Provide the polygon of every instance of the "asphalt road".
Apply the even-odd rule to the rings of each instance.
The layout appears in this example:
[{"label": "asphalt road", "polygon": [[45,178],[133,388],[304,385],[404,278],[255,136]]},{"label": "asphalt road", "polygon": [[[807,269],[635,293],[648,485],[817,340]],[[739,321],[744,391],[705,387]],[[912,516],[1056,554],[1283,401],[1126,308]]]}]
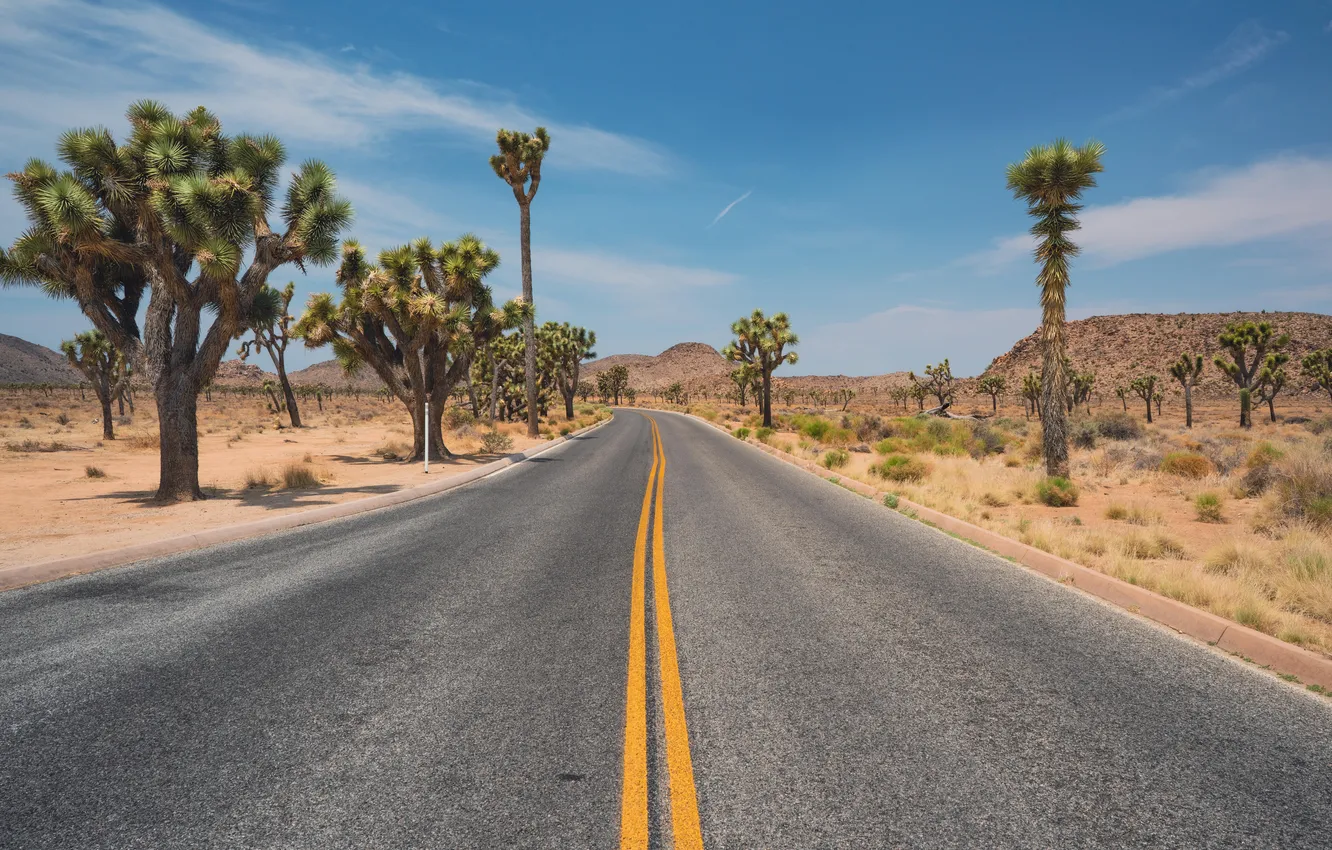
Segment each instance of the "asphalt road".
[{"label": "asphalt road", "polygon": [[[631,613],[636,541],[653,463],[653,432],[642,414],[622,411],[612,423],[479,483],[401,507],[0,595],[0,848],[607,848],[620,846],[632,712]],[[655,413],[666,457],[662,524],[645,520],[647,829],[653,846],[689,845],[679,828],[687,779],[707,848],[1045,847],[1324,848],[1332,845],[1332,705],[925,527],[681,417]],[[677,670],[688,734],[670,720],[671,669]],[[660,531],[670,594],[662,599],[653,542]],[[659,651],[670,636],[679,655],[672,667]],[[672,739],[693,761],[685,776]],[[662,625],[666,598],[674,628]]]}]

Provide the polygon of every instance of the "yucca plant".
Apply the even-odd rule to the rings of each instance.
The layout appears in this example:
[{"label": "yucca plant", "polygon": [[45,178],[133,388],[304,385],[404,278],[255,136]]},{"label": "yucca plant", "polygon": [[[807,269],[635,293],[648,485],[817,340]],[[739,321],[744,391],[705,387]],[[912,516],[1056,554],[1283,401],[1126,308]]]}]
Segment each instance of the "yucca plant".
[{"label": "yucca plant", "polygon": [[1007,166],[1007,186],[1017,198],[1026,202],[1029,214],[1037,220],[1030,230],[1039,240],[1034,257],[1041,266],[1036,282],[1041,289],[1042,393],[1041,404],[1043,452],[1048,476],[1067,478],[1069,474],[1068,433],[1065,393],[1067,389],[1065,329],[1066,315],[1066,290],[1069,285],[1069,261],[1080,251],[1068,235],[1081,227],[1075,215],[1083,207],[1078,201],[1084,191],[1097,185],[1095,175],[1103,170],[1104,146],[1094,140],[1078,147],[1061,138],[1053,143],[1030,149],[1022,161]]},{"label": "yucca plant", "polygon": [[[520,235],[522,290],[522,300],[534,309],[531,261],[530,207],[540,185],[543,160],[550,146],[550,137],[544,127],[537,127],[533,135],[525,133],[500,129],[497,134],[498,153],[490,158],[492,169],[511,189],[520,209]],[[537,345],[535,329],[535,310],[524,321],[525,357],[525,380],[528,415],[528,436],[534,438],[539,435],[537,396]]]},{"label": "yucca plant", "polygon": [[[334,175],[321,161],[306,161],[292,178],[280,208],[275,210],[285,152],[280,140],[270,136],[225,136],[217,118],[202,107],[180,117],[154,101],[140,101],[129,107],[130,136],[120,144],[103,128],[74,129],[61,136],[57,147],[66,172],[35,159],[10,176],[31,226],[0,258],[0,276],[6,284],[36,284],[53,297],[74,299],[96,328],[152,382],[159,412],[160,450],[159,501],[201,500],[198,473],[197,397],[211,381],[230,343],[249,322],[254,301],[272,271],[286,264],[324,263],[336,260],[338,235],[352,217],[351,205],[337,195]],[[144,293],[151,293],[141,333],[137,318]],[[272,230],[270,215],[279,214],[281,232]]]},{"label": "yucca plant", "polygon": [[87,377],[100,404],[104,440],[115,440],[112,417],[112,401],[120,396],[130,381],[132,373],[124,356],[116,350],[104,333],[96,329],[75,335],[74,339],[62,342],[60,347],[70,364]]},{"label": "yucca plant", "polygon": [[723,349],[722,355],[732,362],[749,365],[757,371],[760,381],[762,418],[764,427],[772,427],[772,409],[771,402],[772,372],[783,364],[795,364],[798,360],[797,352],[786,350],[798,345],[798,337],[791,329],[789,319],[785,313],[779,312],[768,318],[761,310],[756,309],[749,317],[743,317],[732,324],[731,329],[736,338]]},{"label": "yucca plant", "polygon": [[1232,322],[1224,329],[1218,340],[1229,358],[1218,355],[1214,359],[1214,363],[1233,380],[1240,390],[1241,406],[1240,426],[1251,427],[1251,400],[1269,353],[1283,349],[1289,342],[1289,335],[1279,334],[1269,322]]},{"label": "yucca plant", "polygon": [[1204,361],[1202,355],[1191,355],[1186,353],[1181,355],[1180,359],[1169,367],[1169,374],[1182,385],[1184,394],[1186,417],[1186,427],[1193,428],[1192,391],[1202,373]]},{"label": "yucca plant", "polygon": [[[426,239],[380,252],[377,263],[369,262],[361,245],[351,239],[344,243],[337,279],[343,293],[340,301],[327,292],[313,295],[293,332],[310,348],[330,345],[345,370],[352,371],[365,363],[382,379],[388,392],[407,408],[413,423],[413,451],[408,460],[421,460],[428,440],[432,457],[452,456],[443,439],[442,419],[447,399],[470,368],[476,349],[524,314],[527,308],[514,300],[498,309],[483,279],[499,265],[499,255],[470,233],[436,248]],[[430,401],[429,422],[424,407]]]},{"label": "yucca plant", "polygon": [[284,405],[278,405],[274,399],[274,406],[286,408],[292,427],[301,428],[302,424],[296,398],[287,375],[285,361],[285,352],[294,336],[292,332],[293,317],[288,310],[294,296],[295,282],[290,282],[280,291],[266,284],[255,297],[248,326],[253,335],[251,339],[243,341],[237,352],[243,362],[255,350],[263,350],[270,358],[277,374],[278,384],[284,398]]}]

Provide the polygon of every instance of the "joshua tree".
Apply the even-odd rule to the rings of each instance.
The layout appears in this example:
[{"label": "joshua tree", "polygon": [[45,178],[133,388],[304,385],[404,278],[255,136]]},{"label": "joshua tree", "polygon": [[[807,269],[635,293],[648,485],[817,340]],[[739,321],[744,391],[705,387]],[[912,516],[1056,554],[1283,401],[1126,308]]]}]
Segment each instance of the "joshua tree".
[{"label": "joshua tree", "polygon": [[619,405],[628,385],[629,373],[627,366],[617,364],[597,375],[599,391],[603,398],[608,400],[613,399],[614,404]]},{"label": "joshua tree", "polygon": [[1332,396],[1332,348],[1325,348],[1312,351],[1302,359],[1302,373],[1315,381],[1317,386],[1321,388]]},{"label": "joshua tree", "polygon": [[684,404],[686,395],[681,382],[677,381],[669,385],[662,394],[663,398],[667,403]]},{"label": "joshua tree", "polygon": [[848,407],[850,402],[858,395],[854,389],[844,388],[837,391],[835,398],[841,401],[841,409],[844,413]]},{"label": "joshua tree", "polygon": [[[520,209],[520,236],[523,301],[534,308],[531,263],[531,243],[530,206],[540,186],[542,162],[550,146],[550,137],[544,127],[537,127],[534,135],[502,129],[496,134],[499,153],[489,158],[492,169],[511,189]],[[524,360],[528,419],[528,437],[539,436],[537,397],[537,357],[535,331],[535,310],[526,318],[524,326],[525,352]]]},{"label": "joshua tree", "polygon": [[1269,322],[1236,322],[1228,325],[1219,338],[1221,347],[1228,353],[1230,359],[1220,356],[1214,358],[1215,364],[1231,378],[1240,389],[1241,405],[1241,427],[1251,427],[1251,404],[1252,394],[1269,353],[1283,348],[1290,342],[1287,334],[1278,334]]},{"label": "joshua tree", "polygon": [[[471,365],[477,347],[528,310],[526,305],[512,301],[497,310],[484,279],[499,263],[499,257],[475,236],[468,235],[435,249],[428,239],[381,252],[377,264],[370,264],[358,242],[347,240],[336,278],[343,291],[340,303],[327,293],[314,294],[293,333],[312,348],[331,343],[336,356],[348,372],[367,363],[383,381],[387,392],[405,405],[412,419],[414,436],[412,461],[423,457],[427,440],[433,456],[451,456],[442,437],[442,419],[447,399]],[[430,404],[429,422],[424,412],[427,400]]]},{"label": "joshua tree", "polygon": [[87,377],[100,404],[102,412],[103,438],[108,441],[115,439],[111,406],[113,399],[120,397],[130,380],[131,374],[124,357],[117,351],[102,332],[96,329],[75,335],[74,339],[62,342],[60,347],[71,365]]},{"label": "joshua tree", "polygon": [[954,381],[948,359],[946,357],[939,365],[927,365],[924,370],[927,377],[923,380],[912,372],[908,372],[908,378],[915,384],[923,388],[926,396],[932,395],[938,400],[938,407],[943,407],[952,402],[954,394],[953,385]]},{"label": "joshua tree", "polygon": [[590,382],[586,381],[580,381],[577,386],[577,394],[582,401],[586,403],[596,390],[594,385]]},{"label": "joshua tree", "polygon": [[735,394],[739,404],[742,408],[747,406],[747,400],[751,393],[757,399],[761,393],[761,378],[757,368],[750,364],[745,363],[732,370],[729,374],[729,378],[736,387]]},{"label": "joshua tree", "polygon": [[[10,176],[31,226],[0,259],[0,280],[40,286],[53,297],[71,298],[128,361],[142,366],[154,388],[159,414],[160,456],[158,500],[180,501],[204,498],[198,479],[197,398],[211,380],[229,344],[249,322],[253,303],[271,272],[285,264],[325,263],[337,258],[337,236],[351,219],[351,205],[335,195],[334,175],[323,163],[308,160],[290,182],[281,211],[283,233],[269,227],[285,154],[281,141],[271,136],[224,136],[218,119],[202,107],[179,117],[153,101],[140,101],[127,111],[132,135],[121,145],[104,129],[76,129],[63,134],[57,148],[69,171],[61,172],[37,159]],[[136,321],[144,292],[150,292],[142,334]],[[204,310],[214,313],[211,324],[204,322]]]},{"label": "joshua tree", "polygon": [[909,407],[908,403],[911,398],[911,389],[904,385],[896,385],[890,391],[890,397],[895,403],[900,404],[906,411]]},{"label": "joshua tree", "polygon": [[997,399],[1006,392],[1006,379],[1001,375],[988,375],[981,378],[978,385],[980,392],[990,395],[992,399],[992,413],[997,414]]},{"label": "joshua tree", "polygon": [[918,411],[924,412],[924,402],[929,396],[929,390],[924,384],[917,382],[913,382],[907,389],[908,394],[911,399],[916,401],[918,405]]},{"label": "joshua tree", "polygon": [[1159,389],[1158,389],[1153,392],[1152,401],[1155,403],[1157,416],[1159,417],[1161,413],[1161,409],[1164,396],[1163,392]]},{"label": "joshua tree", "polygon": [[1180,359],[1169,367],[1169,374],[1182,384],[1184,396],[1186,415],[1186,427],[1191,428],[1193,423],[1192,410],[1192,391],[1203,371],[1203,357],[1199,355],[1191,355],[1186,353],[1181,355]]},{"label": "joshua tree", "polygon": [[1075,371],[1069,363],[1066,370],[1069,384],[1066,394],[1069,414],[1078,404],[1085,404],[1090,415],[1090,401],[1095,381],[1095,373],[1091,372],[1080,373]]},{"label": "joshua tree", "polygon": [[1260,403],[1266,403],[1269,408],[1270,422],[1276,422],[1274,406],[1274,399],[1284,388],[1287,382],[1287,375],[1283,367],[1290,359],[1289,353],[1281,352],[1273,352],[1268,354],[1260,371],[1255,384],[1255,389]]},{"label": "joshua tree", "polygon": [[1034,413],[1038,418],[1042,418],[1041,398],[1043,389],[1041,378],[1033,371],[1024,376],[1021,393],[1028,406],[1028,416]]},{"label": "joshua tree", "polygon": [[1079,250],[1067,235],[1080,227],[1075,214],[1082,208],[1078,201],[1084,191],[1097,185],[1095,175],[1103,170],[1104,145],[1093,141],[1078,147],[1061,138],[1052,144],[1031,148],[1023,160],[1007,167],[1007,186],[1017,198],[1027,202],[1028,211],[1036,220],[1030,231],[1040,240],[1034,256],[1041,265],[1036,284],[1041,287],[1042,321],[1042,438],[1047,476],[1066,477],[1069,473],[1068,440],[1066,411],[1065,340],[1066,290],[1069,284],[1069,261]]},{"label": "joshua tree", "polygon": [[570,326],[567,322],[560,325],[549,321],[542,328],[547,332],[555,369],[557,386],[564,400],[567,421],[574,418],[574,398],[578,390],[581,361],[597,356],[592,349],[596,342],[596,334],[583,328]]},{"label": "joshua tree", "polygon": [[1158,380],[1158,376],[1149,374],[1134,379],[1130,384],[1130,389],[1145,401],[1146,407],[1147,423],[1153,422],[1152,407],[1153,398]]},{"label": "joshua tree", "polygon": [[1127,412],[1127,398],[1130,392],[1129,388],[1125,386],[1120,386],[1115,388],[1115,396],[1120,399],[1123,407],[1124,412]]},{"label": "joshua tree", "polygon": [[792,330],[786,313],[779,312],[767,318],[762,311],[756,309],[751,316],[741,318],[732,324],[731,329],[736,338],[722,350],[723,356],[733,362],[751,365],[757,370],[761,380],[761,404],[763,427],[772,427],[771,384],[773,370],[786,363],[795,364],[798,360],[797,352],[785,350],[798,345],[798,338]]},{"label": "joshua tree", "polygon": [[265,285],[255,297],[250,323],[253,339],[242,342],[238,354],[241,360],[245,360],[255,348],[264,350],[273,362],[292,426],[299,429],[302,425],[296,399],[285,370],[285,352],[292,338],[291,325],[294,320],[288,310],[295,291],[295,283],[290,281],[282,291]]},{"label": "joshua tree", "polygon": [[284,405],[283,401],[277,395],[279,387],[272,379],[265,379],[262,384],[261,389],[265,396],[273,412],[278,413],[282,412]]}]

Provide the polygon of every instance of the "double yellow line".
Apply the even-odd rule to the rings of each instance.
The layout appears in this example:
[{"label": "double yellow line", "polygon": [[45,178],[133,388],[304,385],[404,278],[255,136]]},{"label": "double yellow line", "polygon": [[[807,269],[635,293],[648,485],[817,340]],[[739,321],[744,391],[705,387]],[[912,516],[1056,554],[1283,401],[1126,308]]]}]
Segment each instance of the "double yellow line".
[{"label": "double yellow line", "polygon": [[[668,590],[663,535],[663,500],[666,459],[656,421],[648,416],[653,442],[653,462],[642,504],[635,545],[632,582],[621,821],[621,850],[647,850],[649,843],[648,812],[646,610],[645,594],[647,543],[650,517],[652,529],[653,588],[673,838],[676,850],[702,850],[703,845]],[[655,514],[652,509],[655,488]]]}]

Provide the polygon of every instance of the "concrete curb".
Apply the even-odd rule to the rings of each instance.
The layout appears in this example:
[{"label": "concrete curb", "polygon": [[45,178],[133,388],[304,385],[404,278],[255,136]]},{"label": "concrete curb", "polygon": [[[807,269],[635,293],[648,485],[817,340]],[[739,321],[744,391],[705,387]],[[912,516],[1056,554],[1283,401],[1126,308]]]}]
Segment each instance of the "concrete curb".
[{"label": "concrete curb", "polygon": [[[1332,688],[1332,660],[1255,630],[1006,537],[994,532],[899,497],[899,508],[909,508],[921,519],[938,528],[981,546],[1050,578],[1211,645],[1283,674],[1297,676],[1303,683]],[[868,498],[880,501],[887,493],[857,480],[839,476],[811,462],[793,456],[765,444],[743,442],[781,461],[808,471]],[[726,429],[692,414],[685,415],[729,435]]]},{"label": "concrete curb", "polygon": [[600,427],[610,419],[606,419],[553,440],[434,483],[425,484],[389,493],[254,521],[204,530],[194,533],[83,555],[0,569],[0,592],[32,584],[91,572],[141,561],[354,515],[397,505],[445,492],[480,479],[545,452],[567,441]]}]

